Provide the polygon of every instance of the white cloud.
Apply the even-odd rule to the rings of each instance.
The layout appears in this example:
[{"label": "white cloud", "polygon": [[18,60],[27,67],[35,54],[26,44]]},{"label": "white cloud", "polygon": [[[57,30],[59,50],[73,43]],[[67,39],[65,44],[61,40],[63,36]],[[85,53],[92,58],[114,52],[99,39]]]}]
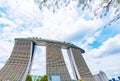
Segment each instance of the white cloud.
[{"label": "white cloud", "polygon": [[[120,52],[119,54],[106,56],[102,58],[95,58],[90,55],[89,54],[89,53],[85,54],[84,53],[84,58],[85,58],[88,65],[90,69],[93,74],[97,74],[99,70],[103,70],[109,78],[113,77],[117,77],[119,73],[120,68],[120,61],[119,63],[120,54],[119,56]],[[114,72],[118,72],[118,74],[115,75]]]},{"label": "white cloud", "polygon": [[120,38],[120,34],[119,34],[114,37],[110,38],[107,40],[98,48],[93,49],[89,54],[91,54],[91,55],[96,57],[103,56],[107,55],[116,54],[120,53],[120,49],[119,51],[120,47],[120,42],[118,41]]},{"label": "white cloud", "polygon": [[45,49],[47,49],[43,46],[36,46],[34,56],[33,60],[34,58],[33,63],[32,69],[30,74],[35,75],[44,75],[46,72],[46,67],[45,69],[46,65],[46,56],[45,58],[46,53]]},{"label": "white cloud", "polygon": [[0,70],[7,61],[9,57],[11,52],[12,52],[13,44],[12,42],[4,40],[0,40]]},{"label": "white cloud", "polygon": [[119,73],[120,68],[120,64],[119,60],[120,56],[120,50],[119,52],[120,46],[120,42],[118,41],[120,38],[120,34],[119,34],[115,36],[110,38],[103,43],[99,48],[90,49],[87,51],[86,52],[84,55],[84,57],[93,74],[97,74],[98,72],[98,70],[102,70],[107,74],[109,78],[113,77],[117,77]]},{"label": "white cloud", "polygon": [[[7,60],[9,56],[8,53],[12,51],[13,44],[12,44],[8,42],[10,41],[0,40],[0,61],[3,62]],[[4,58],[4,59],[3,60],[3,58]]]},{"label": "white cloud", "polygon": [[[7,31],[8,29],[7,27],[3,30],[5,35],[11,34],[12,38],[18,37],[15,35],[21,36],[19,37],[36,36],[40,36],[44,38],[59,39],[63,40],[64,39],[70,37],[77,32],[83,33],[86,34],[86,33],[88,34],[91,32],[86,32],[91,29],[92,26],[93,31],[97,30],[100,26],[98,28],[98,25],[102,25],[102,21],[101,20],[97,20],[98,24],[97,22],[96,24],[96,20],[90,21],[92,20],[88,21],[85,20],[81,17],[79,17],[77,10],[76,11],[74,7],[72,8],[61,8],[58,12],[54,13],[53,13],[46,9],[42,13],[37,6],[37,5],[34,4],[33,0],[16,1],[12,0],[12,1],[7,0],[5,6],[7,6],[9,7],[7,11],[7,13],[9,13],[10,14],[6,16],[11,19],[13,20],[10,22],[14,23],[16,28],[10,28],[13,26],[9,22],[8,24],[12,26],[10,27],[8,28],[12,31]],[[9,21],[11,20],[9,20],[5,17],[6,20]],[[11,38],[10,36],[9,40]],[[7,32],[8,32],[9,33],[5,33]],[[3,2],[4,4],[4,1]],[[26,6],[23,6],[24,5]],[[12,35],[11,33],[12,32]]]},{"label": "white cloud", "polygon": [[3,19],[1,16],[0,21],[0,23],[3,24],[11,25],[11,26],[15,27],[15,24],[11,21],[3,17]]}]

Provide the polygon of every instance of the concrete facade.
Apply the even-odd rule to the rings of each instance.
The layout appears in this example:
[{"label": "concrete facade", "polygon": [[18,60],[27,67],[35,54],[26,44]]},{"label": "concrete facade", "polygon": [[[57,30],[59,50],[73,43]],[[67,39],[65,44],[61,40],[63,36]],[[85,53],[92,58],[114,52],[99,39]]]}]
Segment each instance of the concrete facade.
[{"label": "concrete facade", "polygon": [[87,64],[86,64],[84,59],[81,53],[82,53],[86,52],[82,49],[70,43],[57,41],[53,40],[47,40],[39,38],[19,38],[15,39],[15,44],[12,52],[10,57],[7,62],[4,66],[0,71],[0,81],[25,81],[25,79],[27,75],[31,70],[32,62],[33,61],[35,45],[46,46],[46,74],[48,75],[49,81],[51,81],[51,77],[54,76],[59,76],[61,81],[72,81],[72,80],[68,71],[68,68],[66,67],[65,60],[62,53],[61,49],[67,49],[68,53],[68,54],[72,68],[74,74],[74,78],[75,76],[77,80],[81,78],[85,80],[86,81],[94,81],[94,80],[90,71],[88,68]]}]

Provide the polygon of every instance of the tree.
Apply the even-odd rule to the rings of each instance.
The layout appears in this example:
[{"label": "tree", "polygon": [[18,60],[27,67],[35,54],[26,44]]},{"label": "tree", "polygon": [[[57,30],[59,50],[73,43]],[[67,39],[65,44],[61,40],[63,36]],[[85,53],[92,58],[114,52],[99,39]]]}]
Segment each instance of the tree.
[{"label": "tree", "polygon": [[[112,13],[113,18],[110,20],[109,20],[105,26],[105,27],[109,25],[113,22],[118,21],[120,18],[120,0],[34,0],[35,2],[36,3],[37,3],[40,9],[41,10],[46,8],[52,10],[54,12],[55,12],[60,9],[62,8],[66,8],[67,7],[72,3],[77,3],[74,5],[76,5],[82,14],[80,15],[85,14],[87,14],[92,21],[94,18],[100,19],[99,18],[101,19],[102,17],[103,19],[109,15],[110,15],[112,11],[113,15]],[[87,13],[89,12],[90,14]]]},{"label": "tree", "polygon": [[40,81],[48,81],[48,76],[46,75],[44,75],[41,79]]},{"label": "tree", "polygon": [[32,79],[31,75],[27,75],[26,80],[27,81],[32,81]]},{"label": "tree", "polygon": [[38,81],[39,81],[39,79],[35,80]]}]

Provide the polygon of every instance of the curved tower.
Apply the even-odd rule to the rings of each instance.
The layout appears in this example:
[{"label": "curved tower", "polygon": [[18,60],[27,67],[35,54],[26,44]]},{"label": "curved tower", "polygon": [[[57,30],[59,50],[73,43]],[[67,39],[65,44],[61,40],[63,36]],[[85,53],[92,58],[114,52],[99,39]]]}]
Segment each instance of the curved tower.
[{"label": "curved tower", "polygon": [[2,80],[3,81],[25,81],[26,75],[28,74],[30,66],[31,66],[32,57],[33,53],[33,50],[31,50],[35,47],[34,46],[32,41],[22,40],[18,41],[20,40],[15,40],[15,44],[11,55],[7,62],[4,66],[0,71],[0,81]]},{"label": "curved tower", "polygon": [[15,40],[15,44],[12,52],[10,57],[7,62],[4,66],[0,71],[0,81],[25,81],[27,74],[31,71],[32,61],[33,61],[35,45],[46,46],[46,69],[49,81],[52,81],[52,79],[54,76],[58,76],[60,79],[60,81],[72,81],[70,75],[68,71],[69,69],[66,67],[65,60],[62,53],[61,49],[67,49],[68,53],[68,54],[72,68],[74,74],[74,78],[75,76],[77,80],[81,78],[85,80],[86,81],[94,81],[94,80],[90,71],[88,68],[87,64],[85,63],[84,58],[83,58],[81,53],[82,53],[86,52],[82,49],[70,43],[62,42],[53,40],[49,40],[38,38],[16,38]]}]

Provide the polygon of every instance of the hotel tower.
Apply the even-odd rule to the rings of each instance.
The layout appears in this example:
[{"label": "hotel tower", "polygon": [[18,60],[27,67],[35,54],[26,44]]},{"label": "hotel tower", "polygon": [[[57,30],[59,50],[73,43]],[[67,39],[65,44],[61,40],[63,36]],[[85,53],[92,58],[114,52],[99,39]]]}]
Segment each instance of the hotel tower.
[{"label": "hotel tower", "polygon": [[35,46],[37,45],[40,46],[46,46],[46,73],[48,76],[49,81],[52,81],[52,77],[56,76],[60,77],[60,81],[72,81],[68,70],[69,70],[66,65],[65,60],[63,56],[61,48],[62,49],[66,49],[70,62],[74,76],[76,79],[76,80],[80,79],[84,79],[84,81],[94,81],[93,77],[82,55],[85,51],[82,49],[78,47],[73,44],[65,42],[62,42],[53,40],[49,40],[38,38],[34,38],[35,37],[31,38],[17,38],[15,39],[15,43],[11,55],[6,63],[0,71],[0,81],[25,81],[27,74],[29,74],[31,70],[32,64],[33,59],[34,55]]}]

